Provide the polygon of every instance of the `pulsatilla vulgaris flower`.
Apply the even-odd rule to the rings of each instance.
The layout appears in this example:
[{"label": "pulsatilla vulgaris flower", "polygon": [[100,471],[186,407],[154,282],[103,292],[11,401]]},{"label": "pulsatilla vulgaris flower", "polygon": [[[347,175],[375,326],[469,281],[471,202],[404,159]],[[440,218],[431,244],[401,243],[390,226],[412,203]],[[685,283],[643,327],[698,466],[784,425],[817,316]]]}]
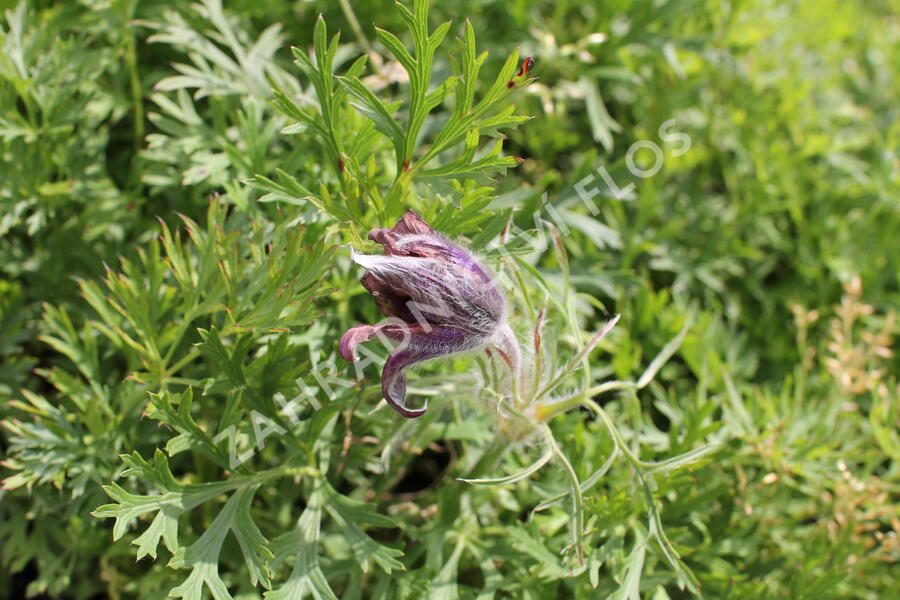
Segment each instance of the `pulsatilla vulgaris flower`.
[{"label": "pulsatilla vulgaris flower", "polygon": [[518,362],[517,342],[506,322],[507,302],[488,271],[469,252],[435,231],[413,211],[409,211],[391,228],[372,230],[367,236],[384,247],[384,255],[353,255],[353,260],[367,271],[360,281],[373,296],[377,305],[388,319],[379,325],[359,325],[351,328],[340,339],[340,354],[345,360],[357,362],[356,346],[375,335],[398,343],[385,363],[382,374],[382,393],[388,404],[404,417],[411,418],[423,415],[428,407],[412,408],[405,405],[406,388],[405,369],[413,364],[429,359],[493,344],[513,366]]}]

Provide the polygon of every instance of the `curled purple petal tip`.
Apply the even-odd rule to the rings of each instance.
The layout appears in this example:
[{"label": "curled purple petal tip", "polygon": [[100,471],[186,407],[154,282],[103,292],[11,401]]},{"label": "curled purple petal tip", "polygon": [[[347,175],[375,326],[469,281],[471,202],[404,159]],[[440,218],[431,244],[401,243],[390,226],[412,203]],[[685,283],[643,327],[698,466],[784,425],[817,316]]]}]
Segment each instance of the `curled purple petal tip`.
[{"label": "curled purple petal tip", "polygon": [[361,343],[368,341],[373,334],[376,328],[370,325],[359,325],[353,327],[343,334],[340,341],[339,348],[339,353],[343,359],[352,362],[357,362],[356,346]]}]

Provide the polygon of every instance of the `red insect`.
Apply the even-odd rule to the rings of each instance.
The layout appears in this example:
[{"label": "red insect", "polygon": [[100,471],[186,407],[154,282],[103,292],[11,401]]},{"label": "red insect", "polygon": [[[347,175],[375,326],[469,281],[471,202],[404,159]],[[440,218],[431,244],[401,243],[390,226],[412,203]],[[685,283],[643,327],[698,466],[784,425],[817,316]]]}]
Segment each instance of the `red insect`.
[{"label": "red insect", "polygon": [[530,69],[533,65],[535,60],[533,55],[525,58],[521,64],[519,72],[517,73],[517,77],[522,77],[527,75]]},{"label": "red insect", "polygon": [[522,62],[519,70],[514,78],[508,82],[507,87],[511,88],[515,86],[515,79],[521,78],[527,76],[529,72],[535,61],[534,56],[527,56]]}]

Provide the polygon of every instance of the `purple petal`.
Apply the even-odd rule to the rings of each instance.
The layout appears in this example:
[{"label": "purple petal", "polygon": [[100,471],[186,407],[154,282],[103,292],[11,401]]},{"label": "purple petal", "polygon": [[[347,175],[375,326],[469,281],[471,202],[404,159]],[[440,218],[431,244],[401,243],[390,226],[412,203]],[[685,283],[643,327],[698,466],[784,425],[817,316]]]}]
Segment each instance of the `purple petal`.
[{"label": "purple petal", "polygon": [[424,415],[427,410],[427,402],[422,408],[416,409],[410,408],[405,405],[406,381],[403,371],[406,367],[418,361],[412,358],[409,352],[401,351],[390,356],[384,367],[382,374],[382,390],[383,396],[389,405],[402,416],[406,418],[416,418]]},{"label": "purple petal", "polygon": [[427,409],[427,405],[418,409],[410,408],[405,405],[406,387],[405,369],[414,364],[431,358],[469,349],[473,346],[467,342],[467,337],[464,332],[455,329],[443,327],[434,329],[428,333],[422,333],[412,336],[409,343],[399,348],[388,357],[382,372],[382,393],[388,404],[402,416],[408,418],[415,418],[423,415]]},{"label": "purple petal", "polygon": [[343,359],[352,362],[357,362],[356,346],[361,343],[368,341],[376,330],[376,326],[366,325],[359,325],[353,327],[342,335],[339,345],[339,353]]},{"label": "purple petal", "polygon": [[385,256],[407,256],[421,258],[433,258],[463,269],[472,274],[483,283],[489,284],[492,279],[489,273],[468,251],[453,243],[439,233],[434,231],[420,216],[409,209],[393,228],[374,229],[369,232],[368,237],[385,247]]},{"label": "purple petal", "polygon": [[358,357],[356,351],[356,347],[360,344],[368,341],[371,337],[379,332],[394,341],[401,341],[410,335],[409,331],[410,327],[393,323],[387,323],[374,326],[370,325],[358,325],[351,328],[342,335],[339,345],[339,353],[343,359],[352,362],[358,362]]},{"label": "purple petal", "polygon": [[393,232],[398,234],[415,235],[434,233],[434,231],[416,212],[410,209],[400,218],[393,228]]},{"label": "purple petal", "polygon": [[409,208],[404,214],[389,231],[396,235],[422,235],[435,233],[433,229],[414,211]]},{"label": "purple petal", "polygon": [[368,271],[362,279],[363,286],[371,292],[380,310],[398,323],[356,326],[346,332],[340,341],[340,355],[347,360],[357,361],[356,347],[377,334],[400,343],[387,359],[382,374],[382,389],[385,400],[401,415],[408,418],[420,417],[427,408],[410,408],[405,405],[406,388],[405,369],[418,362],[474,348],[495,340],[517,377],[518,352],[515,337],[505,334],[494,340],[499,326],[505,322],[507,308],[504,296],[487,269],[470,253],[434,230],[413,211],[407,211],[392,228],[372,229],[368,238],[384,246],[384,255],[364,255],[353,253],[353,260]]},{"label": "purple petal", "polygon": [[417,322],[416,314],[421,314],[427,322],[433,326],[447,325],[467,330],[474,336],[489,337],[503,318],[506,309],[503,295],[494,284],[455,264],[438,259],[425,259],[411,256],[395,255],[368,255],[354,254],[353,260],[369,272],[363,282],[369,291],[377,291],[381,297],[376,296],[378,305],[386,315],[396,317],[408,323]]},{"label": "purple petal", "polygon": [[418,214],[409,209],[397,222],[393,228],[374,229],[369,232],[368,238],[384,246],[386,254],[405,253],[397,248],[397,244],[402,238],[410,236],[433,236],[438,239],[440,238],[434,231]]},{"label": "purple petal", "polygon": [[377,306],[385,316],[397,318],[405,322],[410,323],[415,322],[415,317],[408,308],[407,304],[410,298],[400,290],[395,289],[368,271],[361,279],[362,284],[372,295]]},{"label": "purple petal", "polygon": [[483,283],[490,283],[492,279],[488,272],[466,251],[454,245],[448,248],[448,254],[456,264],[476,275]]}]

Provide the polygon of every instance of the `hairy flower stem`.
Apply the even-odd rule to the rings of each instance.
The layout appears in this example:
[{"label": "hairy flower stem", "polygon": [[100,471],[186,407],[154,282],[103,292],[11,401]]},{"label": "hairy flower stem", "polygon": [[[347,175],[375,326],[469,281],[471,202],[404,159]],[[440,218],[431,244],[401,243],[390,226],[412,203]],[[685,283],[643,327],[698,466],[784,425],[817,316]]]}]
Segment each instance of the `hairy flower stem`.
[{"label": "hairy flower stem", "polygon": [[[633,466],[639,469],[654,465],[642,462],[632,451],[622,437],[608,413],[588,396],[593,395],[594,388],[561,402],[548,405],[539,405],[535,411],[535,416],[544,425],[555,416],[577,407],[586,407],[596,414],[604,424],[611,436],[616,446],[626,457]],[[633,386],[631,382],[609,382],[607,389],[621,389]],[[620,384],[615,387],[610,384]]]},{"label": "hairy flower stem", "polygon": [[[592,390],[551,406],[554,410],[541,412],[541,406],[537,406],[536,415],[544,420],[539,425],[553,454],[562,462],[570,482],[570,492],[573,503],[573,544],[583,565],[583,546],[581,540],[584,525],[583,520],[582,493],[581,485],[572,465],[556,443],[547,420],[553,416],[575,406],[584,406],[596,414],[606,427],[614,443],[614,457],[618,451],[623,454],[631,467],[641,489],[647,507],[650,530],[657,538],[668,562],[677,570],[679,569],[679,555],[665,534],[652,491],[650,477],[654,470],[666,466],[666,461],[659,463],[650,463],[640,460],[628,446],[612,419],[604,409],[586,395]],[[610,382],[605,389],[619,389],[637,386],[630,382]],[[686,582],[691,589],[695,589],[697,583],[689,577]],[[602,470],[608,468],[605,464]]]},{"label": "hairy flower stem", "polygon": [[617,447],[634,467],[639,470],[648,465],[642,462],[631,450],[619,432],[611,418],[606,411],[590,398],[586,398],[582,401],[582,405],[590,409],[601,419],[608,430]]},{"label": "hairy flower stem", "polygon": [[629,390],[638,389],[639,386],[634,382],[626,381],[611,381],[598,385],[567,399],[548,404],[542,404],[536,407],[535,414],[539,421],[548,421],[559,414],[581,406],[587,406],[586,402],[594,402],[590,399],[605,392],[620,390]]},{"label": "hairy flower stem", "polygon": [[510,389],[512,404],[517,410],[521,410],[524,406],[526,399],[520,396],[523,389],[521,362],[521,352],[519,343],[517,337],[508,324],[504,323],[499,326],[497,333],[497,347],[503,354],[504,359],[510,371]]},{"label": "hairy flower stem", "polygon": [[547,396],[572,372],[581,364],[584,367],[586,375],[590,366],[587,360],[590,353],[597,344],[616,324],[620,317],[618,314],[613,319],[606,323],[576,355],[551,381],[538,391],[535,397],[538,400]]},{"label": "hairy flower stem", "polygon": [[572,543],[578,556],[578,562],[584,565],[584,544],[580,541],[584,531],[584,512],[583,499],[581,495],[581,483],[578,479],[578,475],[569,459],[556,442],[549,425],[542,423],[541,428],[553,454],[559,459],[566,471],[566,475],[569,479],[572,495]]}]

